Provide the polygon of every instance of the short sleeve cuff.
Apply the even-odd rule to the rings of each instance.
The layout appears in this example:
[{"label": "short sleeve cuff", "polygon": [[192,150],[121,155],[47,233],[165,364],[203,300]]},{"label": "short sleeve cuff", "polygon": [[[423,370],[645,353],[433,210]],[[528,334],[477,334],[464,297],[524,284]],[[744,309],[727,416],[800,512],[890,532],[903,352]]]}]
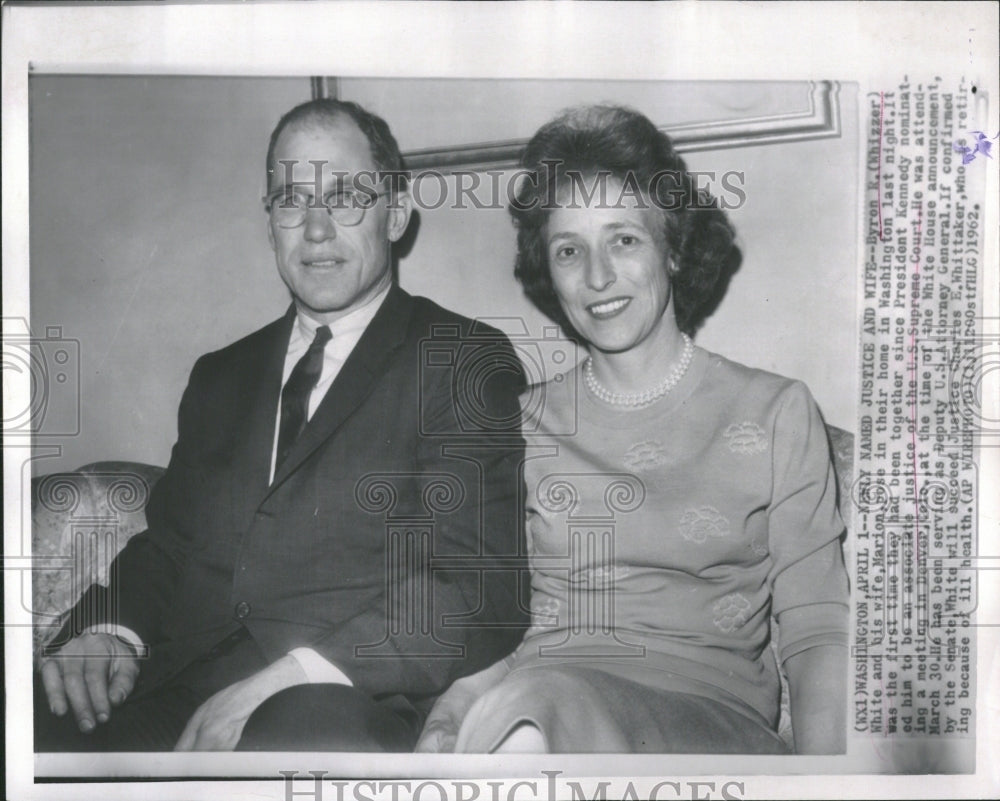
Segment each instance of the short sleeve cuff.
[{"label": "short sleeve cuff", "polygon": [[846,604],[828,602],[798,606],[784,611],[778,615],[779,637],[778,659],[783,663],[790,657],[810,648],[827,645],[846,646],[848,638],[848,616],[849,610]]}]

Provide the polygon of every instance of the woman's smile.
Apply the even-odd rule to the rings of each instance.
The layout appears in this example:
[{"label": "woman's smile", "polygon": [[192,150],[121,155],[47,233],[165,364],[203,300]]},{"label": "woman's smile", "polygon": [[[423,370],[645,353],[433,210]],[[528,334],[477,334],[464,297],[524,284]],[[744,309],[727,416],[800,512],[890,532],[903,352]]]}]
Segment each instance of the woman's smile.
[{"label": "woman's smile", "polygon": [[587,309],[592,316],[598,319],[608,319],[616,316],[624,311],[631,301],[631,297],[617,297],[612,299],[593,303],[588,305]]}]

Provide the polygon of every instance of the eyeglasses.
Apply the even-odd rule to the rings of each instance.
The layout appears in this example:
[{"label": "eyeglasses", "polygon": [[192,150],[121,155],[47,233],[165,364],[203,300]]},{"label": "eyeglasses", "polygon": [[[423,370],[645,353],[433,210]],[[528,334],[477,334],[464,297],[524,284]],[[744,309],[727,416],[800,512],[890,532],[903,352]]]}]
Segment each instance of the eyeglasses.
[{"label": "eyeglasses", "polygon": [[388,191],[356,191],[336,189],[319,198],[291,187],[283,187],[270,193],[263,198],[264,207],[276,225],[282,228],[295,228],[304,224],[308,210],[314,208],[324,208],[334,222],[342,226],[355,226],[361,223],[367,210],[376,204],[378,197],[388,195]]}]

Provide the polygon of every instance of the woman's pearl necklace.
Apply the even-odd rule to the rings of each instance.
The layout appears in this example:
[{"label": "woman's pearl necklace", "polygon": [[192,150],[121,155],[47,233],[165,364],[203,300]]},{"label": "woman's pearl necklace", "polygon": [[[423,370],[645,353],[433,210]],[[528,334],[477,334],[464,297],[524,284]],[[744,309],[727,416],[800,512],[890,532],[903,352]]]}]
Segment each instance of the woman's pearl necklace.
[{"label": "woman's pearl necklace", "polygon": [[691,338],[686,334],[682,334],[685,345],[680,359],[661,383],[646,391],[634,393],[619,393],[610,391],[599,383],[593,371],[593,360],[589,356],[584,365],[584,376],[587,387],[596,397],[608,404],[634,408],[650,405],[670,392],[685,374],[693,357],[694,347]]}]

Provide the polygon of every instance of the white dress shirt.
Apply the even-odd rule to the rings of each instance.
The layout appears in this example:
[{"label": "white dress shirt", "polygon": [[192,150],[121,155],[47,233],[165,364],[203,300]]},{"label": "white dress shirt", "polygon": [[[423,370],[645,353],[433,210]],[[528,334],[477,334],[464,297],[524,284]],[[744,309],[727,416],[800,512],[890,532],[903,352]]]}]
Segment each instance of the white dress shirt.
[{"label": "white dress shirt", "polygon": [[[324,348],[322,370],[316,385],[310,395],[307,412],[307,420],[311,419],[347,359],[353,351],[364,332],[381,306],[389,292],[387,288],[365,305],[328,324],[332,337]],[[310,347],[321,323],[298,312],[292,329],[282,375],[282,387],[286,383],[294,367]],[[269,482],[273,480],[275,472],[281,411],[279,402],[275,422]]]},{"label": "white dress shirt", "polygon": [[[387,296],[389,291],[388,287],[365,305],[328,324],[332,337],[325,346],[321,374],[310,396],[307,411],[307,420],[311,419],[346,361]],[[299,646],[288,653],[299,662],[311,683],[335,683],[352,685],[351,680],[337,667],[311,648]],[[286,382],[295,366],[312,344],[316,331],[321,325],[318,321],[299,313],[293,326],[283,370],[282,387]],[[280,401],[275,421],[270,472],[270,481],[274,480],[280,421]]]}]

